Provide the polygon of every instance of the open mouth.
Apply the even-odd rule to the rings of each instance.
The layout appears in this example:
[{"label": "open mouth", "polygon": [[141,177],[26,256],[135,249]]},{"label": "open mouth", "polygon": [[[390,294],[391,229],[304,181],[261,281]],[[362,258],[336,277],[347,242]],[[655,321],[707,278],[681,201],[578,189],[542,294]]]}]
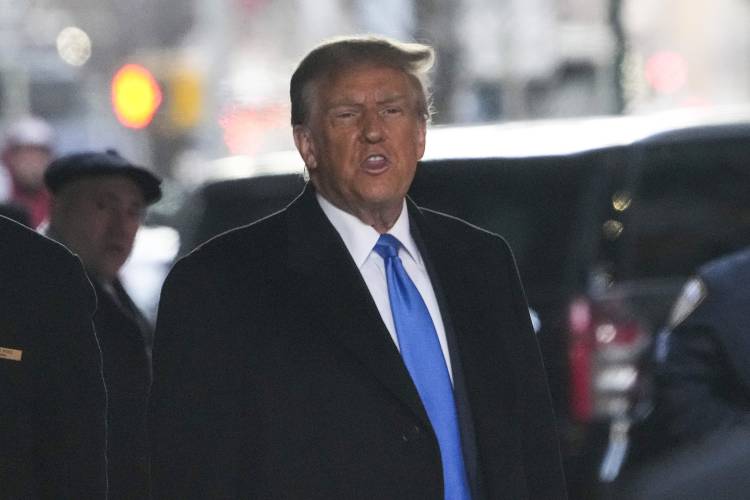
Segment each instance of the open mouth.
[{"label": "open mouth", "polygon": [[365,170],[371,173],[379,173],[386,170],[389,164],[388,160],[385,156],[378,154],[374,154],[368,156],[363,162],[362,164]]}]

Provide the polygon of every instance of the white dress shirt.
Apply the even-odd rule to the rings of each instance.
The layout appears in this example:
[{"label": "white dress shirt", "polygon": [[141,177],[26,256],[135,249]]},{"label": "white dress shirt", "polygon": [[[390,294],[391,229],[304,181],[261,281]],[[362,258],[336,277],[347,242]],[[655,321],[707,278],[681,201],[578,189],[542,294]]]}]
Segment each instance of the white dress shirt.
[{"label": "white dress shirt", "polygon": [[[381,316],[396,346],[400,349],[389,300],[384,261],[373,249],[380,235],[374,228],[364,223],[356,217],[338,208],[324,198],[320,193],[316,193],[318,201],[324,213],[339,234],[358,268],[369,290]],[[395,224],[388,232],[400,241],[399,257],[406,271],[424,300],[434,324],[447,367],[452,381],[452,369],[444,326],[435,294],[421,255],[410,233],[410,223],[405,200],[401,213]]]}]

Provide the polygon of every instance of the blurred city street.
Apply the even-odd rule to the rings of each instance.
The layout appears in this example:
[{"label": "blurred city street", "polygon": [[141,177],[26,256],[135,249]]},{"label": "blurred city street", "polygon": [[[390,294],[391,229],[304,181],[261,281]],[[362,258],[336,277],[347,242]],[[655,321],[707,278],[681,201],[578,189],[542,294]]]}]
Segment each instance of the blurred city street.
[{"label": "blurred city street", "polygon": [[[304,164],[295,149],[290,123],[289,80],[299,59],[318,43],[335,36],[370,33],[432,44],[438,55],[431,82],[435,112],[428,127],[426,152],[410,194],[418,204],[442,211],[504,236],[513,248],[543,354],[558,422],[571,500],[683,499],[691,480],[720,481],[722,495],[746,496],[746,481],[740,477],[747,431],[735,431],[677,451],[665,438],[664,421],[655,419],[654,360],[683,286],[701,264],[750,245],[750,0],[277,0],[0,0],[0,148],[13,124],[30,114],[50,125],[53,157],[77,151],[113,148],[163,179],[163,197],[148,209],[121,279],[148,322],[156,322],[160,288],[173,262],[213,236],[281,210],[304,186]],[[715,458],[713,443],[729,443],[724,472],[705,465]],[[0,203],[9,202],[12,192],[9,170],[0,163]]]}]

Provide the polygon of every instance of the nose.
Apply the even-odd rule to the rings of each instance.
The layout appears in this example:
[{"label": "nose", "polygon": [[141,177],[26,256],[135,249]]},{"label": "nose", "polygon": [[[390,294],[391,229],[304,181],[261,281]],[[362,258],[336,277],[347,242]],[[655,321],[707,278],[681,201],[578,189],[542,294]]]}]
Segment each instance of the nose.
[{"label": "nose", "polygon": [[382,141],[384,136],[382,117],[377,111],[369,111],[364,114],[362,130],[365,141],[371,143],[376,143]]},{"label": "nose", "polygon": [[111,219],[110,229],[112,233],[120,237],[131,239],[133,238],[140,224],[140,218],[135,214],[128,210],[120,209],[115,211],[114,215]]}]

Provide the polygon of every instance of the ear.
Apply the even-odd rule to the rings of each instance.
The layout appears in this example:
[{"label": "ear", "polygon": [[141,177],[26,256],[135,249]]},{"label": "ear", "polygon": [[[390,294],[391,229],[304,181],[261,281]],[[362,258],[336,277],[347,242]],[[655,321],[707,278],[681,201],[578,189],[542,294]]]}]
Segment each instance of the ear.
[{"label": "ear", "polygon": [[48,221],[50,229],[53,233],[59,235],[59,231],[57,226],[60,225],[58,221],[64,217],[63,210],[64,212],[64,203],[58,194],[51,194],[49,205],[49,212]]},{"label": "ear", "polygon": [[315,144],[310,129],[304,125],[295,125],[293,128],[293,134],[295,145],[307,168],[310,171],[314,170],[317,166],[317,161],[316,157]]}]

